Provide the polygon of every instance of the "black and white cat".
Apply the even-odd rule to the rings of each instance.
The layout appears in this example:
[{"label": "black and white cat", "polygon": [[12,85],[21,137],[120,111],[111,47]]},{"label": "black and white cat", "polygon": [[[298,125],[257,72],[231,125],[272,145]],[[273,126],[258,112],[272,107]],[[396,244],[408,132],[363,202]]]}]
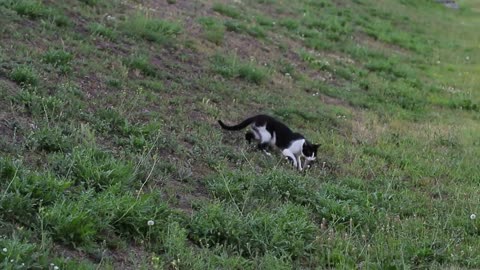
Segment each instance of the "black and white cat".
[{"label": "black and white cat", "polygon": [[[281,150],[283,155],[289,159],[297,169],[301,171],[306,168],[309,162],[315,160],[316,158],[319,145],[310,143],[300,133],[295,133],[284,124],[272,117],[267,115],[257,115],[246,119],[238,125],[230,126],[225,125],[220,119],[218,122],[223,129],[230,130],[241,130],[251,124],[251,130],[246,133],[245,138],[249,143],[253,140],[258,141],[258,148],[267,154],[270,155],[265,149],[269,146],[276,146]],[[301,162],[301,157],[305,157],[305,163],[303,168]]]}]

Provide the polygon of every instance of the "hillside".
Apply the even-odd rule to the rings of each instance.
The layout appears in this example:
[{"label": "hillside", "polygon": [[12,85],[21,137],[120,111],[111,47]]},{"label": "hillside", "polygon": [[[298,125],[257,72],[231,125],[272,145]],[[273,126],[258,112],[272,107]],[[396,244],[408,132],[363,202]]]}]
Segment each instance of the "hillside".
[{"label": "hillside", "polygon": [[[480,159],[480,34],[480,4],[474,0],[460,0],[458,11],[428,0],[194,0],[64,0],[0,0],[0,269],[354,269],[480,269],[480,171],[477,164]],[[233,124],[257,113],[269,113],[320,146],[317,160],[306,172],[297,172],[275,151],[270,158],[244,141],[244,132],[221,131],[217,119]]]}]

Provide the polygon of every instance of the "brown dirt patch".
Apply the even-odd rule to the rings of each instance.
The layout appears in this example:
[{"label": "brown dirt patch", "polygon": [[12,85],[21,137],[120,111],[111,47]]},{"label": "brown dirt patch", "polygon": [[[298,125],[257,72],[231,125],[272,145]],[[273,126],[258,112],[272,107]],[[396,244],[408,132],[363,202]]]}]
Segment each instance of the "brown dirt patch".
[{"label": "brown dirt patch", "polygon": [[326,95],[320,94],[320,99],[323,103],[331,105],[340,106],[351,108],[347,102],[343,100],[333,97],[328,96]]},{"label": "brown dirt patch", "polygon": [[142,266],[138,264],[147,261],[150,255],[142,246],[137,245],[133,243],[130,243],[127,248],[129,250],[119,250],[105,249],[97,254],[90,254],[83,251],[71,248],[71,247],[59,244],[54,244],[53,249],[53,253],[64,258],[78,261],[79,259],[88,261],[97,264],[100,268],[105,259],[109,261],[113,262],[114,269],[118,269],[133,270],[138,269]]}]

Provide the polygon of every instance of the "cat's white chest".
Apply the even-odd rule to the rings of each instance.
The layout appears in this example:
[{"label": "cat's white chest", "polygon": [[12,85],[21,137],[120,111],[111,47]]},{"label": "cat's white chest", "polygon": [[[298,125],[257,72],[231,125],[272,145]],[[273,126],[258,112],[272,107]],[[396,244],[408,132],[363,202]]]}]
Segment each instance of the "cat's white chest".
[{"label": "cat's white chest", "polygon": [[292,142],[290,146],[287,148],[296,156],[297,156],[301,155],[304,143],[305,143],[305,139],[299,139],[301,140],[296,140]]}]

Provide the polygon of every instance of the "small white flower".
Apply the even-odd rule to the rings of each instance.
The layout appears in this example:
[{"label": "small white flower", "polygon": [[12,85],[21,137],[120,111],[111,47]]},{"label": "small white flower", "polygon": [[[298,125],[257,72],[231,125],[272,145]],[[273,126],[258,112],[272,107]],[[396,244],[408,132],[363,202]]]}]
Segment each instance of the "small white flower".
[{"label": "small white flower", "polygon": [[59,270],[59,267],[58,266],[54,266],[53,270],[54,269],[55,270]]},{"label": "small white flower", "polygon": [[152,220],[149,220],[147,223],[148,226],[152,226],[156,223]]},{"label": "small white flower", "polygon": [[12,259],[9,261],[12,263],[15,261]]},{"label": "small white flower", "polygon": [[470,57],[468,56],[467,55],[465,59],[468,61],[470,60]]},{"label": "small white flower", "polygon": [[476,219],[476,215],[475,214],[471,214],[470,217],[471,221],[472,220]]},{"label": "small white flower", "polygon": [[7,248],[3,248],[2,250],[3,252],[7,252],[8,251]]},{"label": "small white flower", "polygon": [[50,267],[51,265],[52,267],[56,265],[54,263],[50,263]]}]

